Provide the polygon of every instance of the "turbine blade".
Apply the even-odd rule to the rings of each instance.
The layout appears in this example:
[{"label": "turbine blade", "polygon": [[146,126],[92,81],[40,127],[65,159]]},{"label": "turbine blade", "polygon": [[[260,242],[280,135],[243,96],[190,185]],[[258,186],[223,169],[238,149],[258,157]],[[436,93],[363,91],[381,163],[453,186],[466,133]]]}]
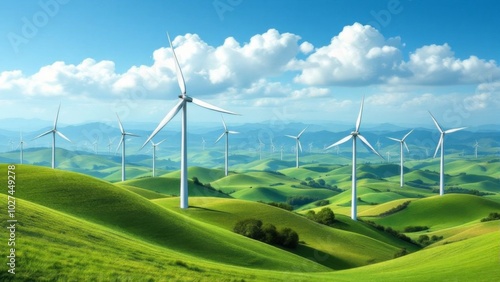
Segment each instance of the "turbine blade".
[{"label": "turbine blade", "polygon": [[177,79],[179,87],[181,91],[182,96],[184,97],[186,93],[186,89],[185,82],[178,60],[171,41],[168,33],[167,32],[167,37],[170,44],[171,50],[174,58],[176,70]]},{"label": "turbine blade", "polygon": [[72,143],[71,140],[64,135],[60,132],[59,131],[55,131],[59,136],[71,143]]},{"label": "turbine blade", "polygon": [[384,159],[372,146],[367,140],[367,139],[362,136],[363,135],[358,134],[358,136],[362,142],[370,148],[375,154],[379,156],[383,159]]},{"label": "turbine blade", "polygon": [[358,132],[360,127],[362,116],[363,107],[364,101],[364,96],[363,96],[361,105],[359,113],[356,124],[356,128],[355,131]]},{"label": "turbine blade", "polygon": [[436,119],[434,117],[430,111],[429,110],[429,115],[430,113],[431,117],[433,120],[436,126],[440,132],[441,133],[443,133],[443,131],[441,127],[438,123]]},{"label": "turbine blade", "polygon": [[285,135],[285,136],[290,138],[297,139],[297,137],[295,136],[289,135]]},{"label": "turbine blade", "polygon": [[402,142],[402,140],[396,139],[397,138],[387,137],[388,139],[398,142]]},{"label": "turbine blade", "polygon": [[167,140],[165,139],[162,140],[155,145],[158,146],[165,141]]},{"label": "turbine blade", "polygon": [[437,146],[435,151],[434,158],[436,157],[437,153],[439,150],[442,142],[443,142],[444,135],[442,132]]},{"label": "turbine blade", "polygon": [[122,138],[121,136],[120,141],[118,145],[116,151],[115,149],[115,154],[121,146],[124,141],[124,135],[122,135]]},{"label": "turbine blade", "polygon": [[300,140],[297,138],[298,148],[299,146],[300,152],[302,152],[302,148]]},{"label": "turbine blade", "polygon": [[159,131],[174,117],[185,104],[185,101],[182,99],[180,99],[178,103],[175,106],[175,107],[171,109],[168,113],[149,137],[142,146],[141,148],[143,148]]},{"label": "turbine blade", "polygon": [[406,141],[404,140],[412,133],[414,129],[413,129],[405,135],[402,139],[402,141]]},{"label": "turbine blade", "polygon": [[116,112],[117,119],[118,117],[119,124],[119,128],[122,134],[124,133],[124,129],[120,119],[117,113]]},{"label": "turbine blade", "polygon": [[410,152],[408,147],[406,143],[406,142],[403,141],[403,143],[405,147],[407,150],[407,152]]},{"label": "turbine blade", "polygon": [[302,130],[298,135],[297,138],[301,138],[300,137],[308,127],[308,126]]},{"label": "turbine blade", "polygon": [[215,142],[215,145],[226,133],[225,132],[223,133],[219,136]]},{"label": "turbine blade", "polygon": [[229,134],[238,134],[241,132],[233,131],[228,131]]},{"label": "turbine blade", "polygon": [[136,137],[140,137],[141,136],[132,133],[124,132],[124,135]]},{"label": "turbine blade", "polygon": [[227,127],[224,119],[222,115],[221,116],[224,128],[225,131],[227,131]]},{"label": "turbine blade", "polygon": [[329,149],[330,148],[341,144],[346,142],[352,138],[352,135],[349,135],[345,137],[333,144],[325,148],[325,150]]},{"label": "turbine blade", "polygon": [[57,123],[60,110],[61,104],[59,104],[58,110],[55,118],[54,123],[53,129],[56,130],[57,126]]},{"label": "turbine blade", "polygon": [[205,102],[198,99],[194,98],[191,97],[193,103],[201,107],[220,112],[235,115],[239,115],[239,114],[229,111],[223,109]]},{"label": "turbine blade", "polygon": [[42,137],[49,134],[53,132],[53,130],[49,130],[51,131],[48,131],[39,135],[32,139],[34,140],[38,138]]},{"label": "turbine blade", "polygon": [[462,128],[457,128],[451,129],[444,131],[444,132],[448,134],[448,133],[452,133],[457,131],[465,129],[467,127],[460,127]]}]

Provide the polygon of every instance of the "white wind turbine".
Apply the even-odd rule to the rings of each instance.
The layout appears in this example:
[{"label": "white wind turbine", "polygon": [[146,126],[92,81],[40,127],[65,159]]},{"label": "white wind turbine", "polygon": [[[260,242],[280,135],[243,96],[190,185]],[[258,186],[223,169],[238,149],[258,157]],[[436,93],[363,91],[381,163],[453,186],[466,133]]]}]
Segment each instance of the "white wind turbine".
[{"label": "white wind turbine", "polygon": [[467,127],[456,128],[443,131],[441,127],[430,111],[429,112],[429,113],[440,133],[440,138],[434,155],[434,159],[436,157],[438,150],[441,150],[440,165],[440,195],[442,196],[444,193],[444,138],[445,134],[453,133],[454,132],[465,129]]},{"label": "white wind turbine", "polygon": [[65,136],[60,132],[57,129],[57,127],[58,117],[61,105],[60,104],[55,118],[54,124],[52,129],[35,137],[34,139],[36,139],[49,134],[52,133],[53,140],[52,141],[52,167],[54,170],[55,166],[56,159],[55,154],[56,150],[55,143],[55,135],[57,134],[64,139],[71,143],[71,141]]},{"label": "white wind turbine", "polygon": [[120,141],[116,150],[118,150],[120,147],[121,145],[122,149],[122,176],[121,181],[125,181],[126,177],[125,167],[126,149],[125,151],[126,140],[126,136],[130,136],[139,137],[139,135],[134,134],[126,132],[124,129],[118,114],[116,114],[118,119],[120,131],[121,133],[121,137]]},{"label": "white wind turbine", "polygon": [[475,151],[475,157],[477,160],[478,154],[478,150],[479,144],[477,140],[476,140],[474,145]]},{"label": "white wind turbine", "polygon": [[20,141],[16,149],[19,148],[20,150],[20,164],[23,164],[24,155],[23,150],[24,152],[24,147],[25,141],[23,141],[23,139],[22,132],[20,132]]},{"label": "white wind turbine", "polygon": [[282,162],[283,158],[283,151],[284,149],[282,144],[280,147],[280,155],[281,157],[280,159]]},{"label": "white wind turbine", "polygon": [[259,142],[259,148],[258,146],[259,152],[259,160],[262,160],[262,148],[266,145],[260,140],[262,139],[258,138]]},{"label": "white wind turbine", "polygon": [[412,133],[413,129],[405,135],[402,139],[398,139],[390,137],[387,137],[387,138],[400,143],[400,187],[403,187],[404,183],[404,153],[403,146],[405,147],[408,152],[409,152],[409,149],[405,141],[408,136]]},{"label": "white wind turbine", "polygon": [[98,150],[99,136],[97,136],[94,140],[93,144],[92,142],[94,153],[97,154],[98,154]]},{"label": "white wind turbine", "polygon": [[225,176],[228,176],[228,152],[229,148],[228,139],[229,134],[237,134],[240,132],[234,131],[229,131],[227,127],[223,117],[221,115],[222,119],[222,122],[224,127],[224,131],[218,138],[215,142],[216,143],[223,137],[225,136],[226,137],[225,147]]},{"label": "white wind turbine", "polygon": [[351,212],[351,217],[353,220],[357,220],[357,191],[356,184],[357,180],[356,175],[356,143],[357,137],[377,155],[383,158],[370,144],[361,134],[359,131],[362,117],[363,106],[364,102],[364,96],[363,98],[356,124],[355,131],[351,132],[348,136],[345,137],[333,144],[327,147],[326,149],[337,146],[348,141],[348,140],[352,139],[352,151],[353,149],[352,156],[352,189]]},{"label": "white wind turbine", "polygon": [[391,152],[389,151],[386,152],[387,158],[387,162],[390,163]]},{"label": "white wind turbine", "polygon": [[108,154],[111,154],[111,149],[113,145],[114,139],[115,138],[111,139],[108,135],[108,146],[107,144],[108,150]]},{"label": "white wind turbine", "polygon": [[180,208],[184,209],[188,207],[188,198],[187,153],[187,105],[191,102],[201,107],[215,111],[230,114],[236,114],[205,102],[193,97],[188,96],[186,92],[186,87],[184,78],[169,36],[167,33],[175,65],[178,84],[180,88],[181,93],[179,96],[179,100],[173,109],[171,109],[143,145],[143,148],[167,123],[182,109],[181,141],[181,168],[180,191]]},{"label": "white wind turbine", "polygon": [[296,168],[299,168],[299,149],[301,153],[302,151],[302,147],[300,142],[300,138],[301,136],[307,128],[306,126],[297,136],[288,135],[284,135],[288,137],[296,140]]},{"label": "white wind turbine", "polygon": [[158,146],[166,140],[167,139],[164,139],[157,143],[154,143],[152,140],[150,141],[152,146],[153,152],[153,160],[152,173],[152,177],[155,177],[156,167],[155,162],[156,164],[156,150]]}]

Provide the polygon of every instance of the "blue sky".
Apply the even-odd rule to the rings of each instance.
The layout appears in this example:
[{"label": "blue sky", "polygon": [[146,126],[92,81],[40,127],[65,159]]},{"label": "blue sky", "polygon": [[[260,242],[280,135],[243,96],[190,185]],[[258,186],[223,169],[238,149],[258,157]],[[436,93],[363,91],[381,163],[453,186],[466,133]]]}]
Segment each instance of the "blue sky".
[{"label": "blue sky", "polygon": [[[278,119],[308,123],[323,121],[354,123],[361,99],[365,95],[365,119],[367,123],[391,123],[405,126],[433,124],[427,111],[431,110],[444,127],[467,126],[496,123],[500,120],[500,40],[498,11],[500,7],[499,1],[412,1],[408,0],[370,1],[267,1],[257,0],[101,1],[59,0],[17,1],[5,0],[0,2],[0,101],[2,108],[0,118],[34,118],[51,120],[61,102],[61,122],[67,124],[91,121],[115,121],[114,112],[118,112],[124,121],[159,122],[177,101],[178,89],[172,57],[166,36],[169,32],[186,79],[188,94],[243,115],[226,119],[232,123],[259,122]],[[191,105],[189,109],[191,121],[219,121],[220,115]]]}]

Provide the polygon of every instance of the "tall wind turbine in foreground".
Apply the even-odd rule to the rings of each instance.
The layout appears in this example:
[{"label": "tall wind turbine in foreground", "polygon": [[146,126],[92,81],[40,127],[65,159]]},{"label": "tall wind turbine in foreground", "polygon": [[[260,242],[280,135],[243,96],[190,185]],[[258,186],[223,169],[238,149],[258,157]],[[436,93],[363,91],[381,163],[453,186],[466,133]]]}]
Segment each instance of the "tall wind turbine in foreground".
[{"label": "tall wind turbine in foreground", "polygon": [[122,145],[122,176],[121,181],[125,181],[126,177],[125,168],[125,156],[126,158],[125,151],[125,147],[126,136],[130,136],[139,137],[139,135],[134,134],[126,132],[124,129],[118,114],[117,113],[118,123],[119,121],[119,126],[121,133],[121,138],[117,148],[117,151]]},{"label": "tall wind turbine in foreground", "polygon": [[228,176],[228,147],[229,149],[228,142],[228,138],[229,134],[237,134],[240,132],[232,131],[228,130],[228,129],[224,120],[222,116],[223,127],[224,125],[224,131],[215,142],[216,144],[225,134],[226,139],[225,146],[225,176]]},{"label": "tall wind turbine in foreground", "polygon": [[403,146],[405,147],[408,152],[409,152],[409,149],[405,141],[408,136],[412,133],[413,129],[405,135],[402,139],[398,139],[390,137],[387,138],[400,143],[400,187],[403,187],[404,183],[404,153]]},{"label": "tall wind turbine in foreground", "polygon": [[46,132],[41,134],[34,138],[35,139],[36,139],[49,134],[52,133],[53,140],[52,141],[52,167],[54,170],[56,161],[55,154],[56,150],[55,145],[55,137],[56,133],[61,137],[71,143],[71,141],[65,136],[60,132],[57,129],[57,125],[58,117],[61,105],[60,104],[55,118],[54,124],[52,129]]},{"label": "tall wind turbine in foreground", "polygon": [[152,140],[150,141],[152,145],[153,151],[153,162],[152,173],[152,177],[153,177],[157,176],[155,174],[156,168],[155,164],[156,160],[156,150],[158,146],[166,140],[167,139],[164,139],[157,143],[154,143]]},{"label": "tall wind turbine in foreground", "polygon": [[296,155],[296,168],[299,168],[299,148],[301,153],[302,151],[302,147],[300,142],[300,138],[301,136],[307,128],[306,126],[297,136],[288,135],[284,135],[288,137],[296,140],[296,151],[295,149]]},{"label": "tall wind turbine in foreground", "polygon": [[352,189],[351,212],[351,217],[353,220],[357,220],[357,199],[356,180],[357,182],[356,175],[356,143],[357,137],[377,155],[383,158],[370,144],[361,134],[359,131],[362,117],[363,106],[364,102],[364,96],[363,98],[356,124],[355,131],[351,132],[351,134],[331,145],[326,148],[327,149],[331,148],[346,142],[352,138],[352,146],[353,150],[352,155]]},{"label": "tall wind turbine in foreground", "polygon": [[181,168],[180,191],[180,208],[184,209],[188,207],[188,197],[187,164],[187,104],[191,102],[201,107],[224,113],[237,115],[237,114],[220,108],[195,98],[187,95],[185,81],[179,64],[169,36],[167,34],[175,64],[177,78],[181,93],[178,103],[175,106],[164,118],[143,145],[143,148],[167,123],[182,109],[181,141]]},{"label": "tall wind turbine in foreground", "polygon": [[429,112],[429,113],[435,124],[440,133],[440,138],[434,155],[434,159],[436,157],[438,150],[441,150],[440,165],[440,195],[442,196],[444,193],[444,138],[445,134],[453,133],[454,132],[465,129],[467,127],[456,128],[443,131],[441,127],[430,111]]}]

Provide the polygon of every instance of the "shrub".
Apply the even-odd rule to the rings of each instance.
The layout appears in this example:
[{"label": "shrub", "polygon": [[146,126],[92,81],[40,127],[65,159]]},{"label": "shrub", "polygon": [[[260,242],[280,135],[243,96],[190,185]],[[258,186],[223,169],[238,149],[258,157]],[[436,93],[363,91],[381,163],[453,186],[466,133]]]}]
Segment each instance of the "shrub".
[{"label": "shrub", "polygon": [[290,248],[296,248],[298,244],[299,240],[299,237],[297,233],[293,230],[287,227],[285,228],[283,228],[280,233],[281,240],[281,244],[283,247]]},{"label": "shrub", "polygon": [[287,204],[294,206],[301,206],[318,200],[319,199],[315,197],[303,196],[297,196],[293,197],[289,197],[287,200]]},{"label": "shrub", "polygon": [[428,235],[420,235],[417,241],[420,245],[424,246],[424,247],[434,243],[443,239],[443,236],[439,236],[433,235],[430,239]]},{"label": "shrub", "polygon": [[380,214],[379,216],[385,216],[393,214],[402,210],[406,208],[411,202],[412,201],[407,201],[387,211]]},{"label": "shrub", "polygon": [[316,221],[319,223],[330,226],[331,224],[332,226],[335,221],[335,216],[333,211],[329,208],[326,207],[322,209],[316,215]]},{"label": "shrub", "polygon": [[401,250],[397,252],[394,256],[394,258],[397,258],[408,254],[409,252],[405,249],[407,248],[402,248]]},{"label": "shrub", "polygon": [[485,222],[495,220],[500,220],[500,213],[494,212],[492,213],[490,213],[488,217],[481,219],[481,222]]},{"label": "shrub", "polygon": [[[294,210],[293,209],[293,206],[289,204],[280,202],[270,202],[266,204],[273,206],[290,211]],[[265,203],[261,201],[260,201],[258,202]]]},{"label": "shrub", "polygon": [[233,228],[234,232],[256,240],[262,240],[264,237],[264,233],[261,228],[262,226],[262,222],[261,220],[253,219],[246,219],[236,223],[235,227]]},{"label": "shrub", "polygon": [[426,226],[407,226],[406,228],[405,226],[404,232],[415,232],[427,230],[430,228]]},{"label": "shrub", "polygon": [[262,231],[264,235],[263,240],[263,242],[274,245],[280,244],[280,241],[279,234],[276,228],[273,224],[268,223],[264,223],[262,227]]},{"label": "shrub", "polygon": [[316,202],[315,201],[315,206],[324,206],[330,204],[330,201],[328,200],[320,200]]}]

